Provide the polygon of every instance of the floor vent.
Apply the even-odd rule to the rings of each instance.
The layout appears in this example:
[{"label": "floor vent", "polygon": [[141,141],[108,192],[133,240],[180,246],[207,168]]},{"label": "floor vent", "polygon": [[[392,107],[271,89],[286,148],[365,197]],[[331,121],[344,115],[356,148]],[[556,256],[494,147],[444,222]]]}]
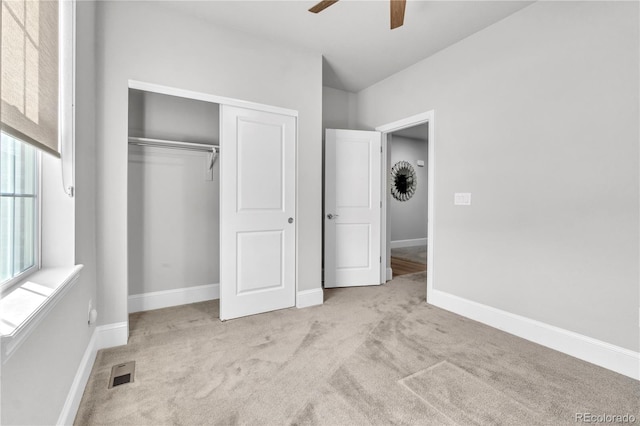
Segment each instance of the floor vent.
[{"label": "floor vent", "polygon": [[135,361],[130,361],[125,363],[119,364],[113,366],[111,371],[111,375],[108,388],[110,389],[117,386],[128,383],[134,382]]}]

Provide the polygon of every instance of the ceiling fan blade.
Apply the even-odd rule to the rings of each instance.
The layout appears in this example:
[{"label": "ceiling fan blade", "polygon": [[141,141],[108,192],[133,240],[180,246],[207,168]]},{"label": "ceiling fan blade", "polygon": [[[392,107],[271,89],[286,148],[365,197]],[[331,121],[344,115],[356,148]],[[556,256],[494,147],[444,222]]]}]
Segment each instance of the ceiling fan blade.
[{"label": "ceiling fan blade", "polygon": [[391,29],[397,28],[403,25],[405,12],[406,0],[390,0],[390,23]]},{"label": "ceiling fan blade", "polygon": [[322,11],[337,2],[339,0],[323,0],[318,3],[308,10],[313,13],[318,13]]}]

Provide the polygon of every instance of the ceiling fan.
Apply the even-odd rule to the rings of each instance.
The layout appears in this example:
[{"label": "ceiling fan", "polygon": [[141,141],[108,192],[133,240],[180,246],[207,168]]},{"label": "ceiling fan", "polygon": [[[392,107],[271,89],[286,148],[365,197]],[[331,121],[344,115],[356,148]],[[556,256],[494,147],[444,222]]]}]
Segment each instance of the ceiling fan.
[{"label": "ceiling fan", "polygon": [[[403,25],[404,17],[405,12],[406,0],[390,0],[390,28],[393,29],[397,28]],[[313,13],[318,13],[322,11],[337,2],[339,0],[323,0],[318,3],[308,10]]]}]

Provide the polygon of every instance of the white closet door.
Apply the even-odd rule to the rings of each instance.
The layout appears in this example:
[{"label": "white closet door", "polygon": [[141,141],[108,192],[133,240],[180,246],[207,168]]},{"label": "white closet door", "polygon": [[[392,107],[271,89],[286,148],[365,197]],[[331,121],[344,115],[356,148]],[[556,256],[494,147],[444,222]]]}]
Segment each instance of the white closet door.
[{"label": "white closet door", "polygon": [[221,184],[221,202],[220,213],[221,223],[220,318],[225,320],[295,306],[295,217],[296,117],[221,105],[221,151],[220,162]]}]

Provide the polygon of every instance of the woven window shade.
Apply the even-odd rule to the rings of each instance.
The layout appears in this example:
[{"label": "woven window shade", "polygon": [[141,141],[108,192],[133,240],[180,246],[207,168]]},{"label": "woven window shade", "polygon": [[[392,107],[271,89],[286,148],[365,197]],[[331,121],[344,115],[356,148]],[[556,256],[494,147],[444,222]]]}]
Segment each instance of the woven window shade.
[{"label": "woven window shade", "polygon": [[59,157],[58,110],[59,106],[58,95],[58,34],[59,8],[58,1],[3,0],[1,8],[1,65],[0,96],[1,100],[0,115],[2,130],[12,136]]}]

